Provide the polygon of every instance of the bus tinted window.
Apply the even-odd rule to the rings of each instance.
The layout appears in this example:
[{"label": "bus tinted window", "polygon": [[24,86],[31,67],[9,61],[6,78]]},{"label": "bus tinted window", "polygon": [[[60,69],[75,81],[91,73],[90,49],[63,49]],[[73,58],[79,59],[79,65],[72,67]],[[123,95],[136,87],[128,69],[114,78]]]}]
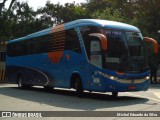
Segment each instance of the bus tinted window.
[{"label": "bus tinted window", "polygon": [[42,36],[34,38],[33,38],[26,40],[13,43],[12,43],[8,45],[8,49],[7,53],[8,55],[13,57],[14,56],[19,56],[32,54],[36,54],[40,53],[47,52],[46,49],[44,49],[47,44],[46,44],[48,41],[48,39],[46,39],[48,35],[44,35],[46,36]]},{"label": "bus tinted window", "polygon": [[66,39],[65,48],[66,50],[70,50],[81,53],[80,44],[79,42],[77,32],[73,29],[69,29],[71,30],[67,30],[66,33]]},{"label": "bus tinted window", "polygon": [[70,30],[56,32],[54,33],[41,36],[32,38],[9,44],[8,46],[8,50],[7,54],[10,56],[20,56],[25,55],[36,54],[52,52],[67,50],[70,50],[81,53],[80,44],[78,38],[78,36],[75,30],[74,29],[70,29]]},{"label": "bus tinted window", "polygon": [[84,43],[86,50],[86,54],[87,52],[88,59],[90,59],[90,45],[89,34],[94,33],[100,33],[100,28],[99,27],[91,26],[87,26],[79,28],[81,29],[81,33]]}]

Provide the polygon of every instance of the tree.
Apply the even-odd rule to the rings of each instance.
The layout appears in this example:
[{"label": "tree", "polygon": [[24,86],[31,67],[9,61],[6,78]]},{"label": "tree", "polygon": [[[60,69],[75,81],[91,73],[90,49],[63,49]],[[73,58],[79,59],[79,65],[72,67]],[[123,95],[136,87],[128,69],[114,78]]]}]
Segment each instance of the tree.
[{"label": "tree", "polygon": [[86,6],[88,10],[89,13],[92,13],[98,11],[96,10],[101,11],[102,11],[106,9],[107,8],[111,8],[112,7],[114,2],[112,1],[114,0],[88,0],[88,2]]},{"label": "tree", "polygon": [[63,11],[61,12],[66,14],[61,14],[61,17],[65,23],[66,22],[72,21],[77,19],[81,19],[88,18],[89,14],[88,16],[86,10],[84,6],[77,4],[76,6],[75,3],[66,3],[62,10]]},{"label": "tree", "polygon": [[4,2],[0,3],[0,15],[1,17],[2,10],[5,5],[5,4],[7,0],[3,0],[3,1]]},{"label": "tree", "polygon": [[[8,1],[6,0],[2,0],[4,1],[0,3],[0,17],[1,15],[3,7],[4,9],[5,3]],[[11,8],[13,5],[15,1],[16,3],[16,0],[11,0],[8,10],[9,12]]]},{"label": "tree", "polygon": [[121,12],[119,12],[119,11],[115,9],[115,10],[111,8],[106,8],[103,12],[99,11],[97,11],[92,14],[91,15],[92,18],[99,19],[110,20],[122,22],[125,22],[125,17],[122,16]]},{"label": "tree", "polygon": [[47,27],[43,27],[42,22],[41,20],[36,17],[37,15],[37,13],[30,7],[29,7],[28,3],[22,2],[23,3],[17,2],[15,2],[12,6],[10,10],[8,11],[7,9],[3,9],[2,14],[3,15],[1,20],[0,35],[0,40],[8,40],[12,37],[16,38],[24,36],[29,34],[43,29]]},{"label": "tree", "polygon": [[17,0],[11,0],[10,4],[8,9],[5,8],[5,4],[7,1],[8,0],[3,0],[0,4],[0,42],[1,40],[5,40],[9,39],[9,35],[7,35],[11,33],[9,32],[10,30],[10,29],[9,30],[9,31],[6,30],[8,30],[7,28],[10,28],[9,26],[10,25],[6,24],[6,20],[7,22],[8,18],[10,18],[10,15],[11,11],[10,10],[13,5],[16,1]]},{"label": "tree", "polygon": [[77,6],[74,2],[72,3],[67,3],[63,6],[64,5],[60,5],[60,3],[54,4],[50,3],[50,1],[47,2],[45,7],[39,9],[38,12],[40,15],[41,13],[41,19],[45,19],[47,18],[48,20],[46,24],[60,24],[62,23],[71,21],[82,18],[88,18],[85,7],[84,8],[83,4],[77,4]]},{"label": "tree", "polygon": [[159,13],[160,5],[160,1],[158,0],[87,0],[87,3],[75,4],[75,2],[71,3],[67,3],[64,5],[59,4],[61,3],[54,4],[49,1],[47,1],[46,5],[36,11],[33,10],[28,4],[29,3],[21,2],[17,2],[17,0],[11,0],[9,8],[5,8],[5,4],[7,0],[0,0],[1,1],[0,6],[0,39],[7,40],[11,37],[20,37],[52,26],[58,24],[84,18],[90,18],[112,20],[123,22],[137,26],[142,32],[145,36],[156,38],[157,34],[157,31],[160,30],[160,11]]}]

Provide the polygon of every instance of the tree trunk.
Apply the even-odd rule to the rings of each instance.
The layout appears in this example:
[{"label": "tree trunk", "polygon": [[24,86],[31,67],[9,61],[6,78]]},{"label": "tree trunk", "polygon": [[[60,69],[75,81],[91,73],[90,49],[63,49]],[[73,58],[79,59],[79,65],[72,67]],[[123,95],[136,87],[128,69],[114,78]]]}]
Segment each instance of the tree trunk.
[{"label": "tree trunk", "polygon": [[3,6],[4,8],[5,2],[8,0],[3,0],[2,4],[1,2],[0,5],[0,15],[1,17]]},{"label": "tree trunk", "polygon": [[16,0],[12,0],[8,9],[8,11],[10,11],[13,5]]}]

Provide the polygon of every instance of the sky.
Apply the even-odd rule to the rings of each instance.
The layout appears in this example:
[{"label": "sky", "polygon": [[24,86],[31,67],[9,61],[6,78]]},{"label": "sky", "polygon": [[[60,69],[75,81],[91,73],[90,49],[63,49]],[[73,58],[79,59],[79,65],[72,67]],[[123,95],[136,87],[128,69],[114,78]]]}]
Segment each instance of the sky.
[{"label": "sky", "polygon": [[[44,7],[46,2],[48,1],[46,0],[19,0],[20,2],[25,1],[23,2],[28,1],[29,6],[31,6],[35,11],[37,8]],[[76,5],[78,3],[86,2],[86,0],[49,0],[52,1],[50,2],[55,4],[59,2],[60,4],[71,3],[74,1],[75,1]],[[11,0],[8,0],[7,4],[6,2],[6,6],[8,9],[7,5],[8,7]]]}]

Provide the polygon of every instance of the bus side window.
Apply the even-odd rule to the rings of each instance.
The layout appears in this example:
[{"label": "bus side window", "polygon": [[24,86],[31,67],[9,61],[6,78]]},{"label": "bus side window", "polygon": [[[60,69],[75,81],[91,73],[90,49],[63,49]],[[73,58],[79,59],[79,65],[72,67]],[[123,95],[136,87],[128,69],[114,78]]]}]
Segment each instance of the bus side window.
[{"label": "bus side window", "polygon": [[18,43],[13,43],[14,48],[12,49],[14,49],[13,56],[16,56],[27,55],[28,50],[27,47],[27,43],[25,41],[21,41]]},{"label": "bus side window", "polygon": [[49,43],[49,39],[48,36],[50,35],[46,35],[44,36],[38,37],[35,45],[36,47],[37,54],[38,53],[44,53],[48,52],[47,48]]},{"label": "bus side window", "polygon": [[90,46],[91,48],[90,43],[91,42],[90,39],[89,34],[92,33],[100,33],[100,29],[98,27],[94,26],[86,26],[84,27],[80,27],[80,29],[83,40],[85,46],[86,52],[87,55],[89,60],[90,60]]},{"label": "bus side window", "polygon": [[85,46],[88,58],[90,61],[90,42],[91,42],[89,38],[89,34],[92,32],[90,30],[86,30],[84,31],[82,36],[83,36]]},{"label": "bus side window", "polygon": [[28,45],[27,47],[28,41],[27,39],[27,43],[24,41],[22,41],[20,46],[21,46],[20,50],[18,51],[23,51],[19,54],[22,55],[27,55],[28,53],[28,47],[27,49]]},{"label": "bus side window", "polygon": [[66,30],[66,37],[65,50],[71,50],[76,52],[81,53],[81,50],[79,41],[77,33],[74,29],[69,29],[71,30]]},{"label": "bus side window", "polygon": [[7,45],[7,53],[6,54],[11,57],[14,56],[13,45],[14,44],[11,44]]},{"label": "bus side window", "polygon": [[28,41],[28,54],[35,54],[36,52],[36,42],[34,39],[31,41],[32,40]]}]

